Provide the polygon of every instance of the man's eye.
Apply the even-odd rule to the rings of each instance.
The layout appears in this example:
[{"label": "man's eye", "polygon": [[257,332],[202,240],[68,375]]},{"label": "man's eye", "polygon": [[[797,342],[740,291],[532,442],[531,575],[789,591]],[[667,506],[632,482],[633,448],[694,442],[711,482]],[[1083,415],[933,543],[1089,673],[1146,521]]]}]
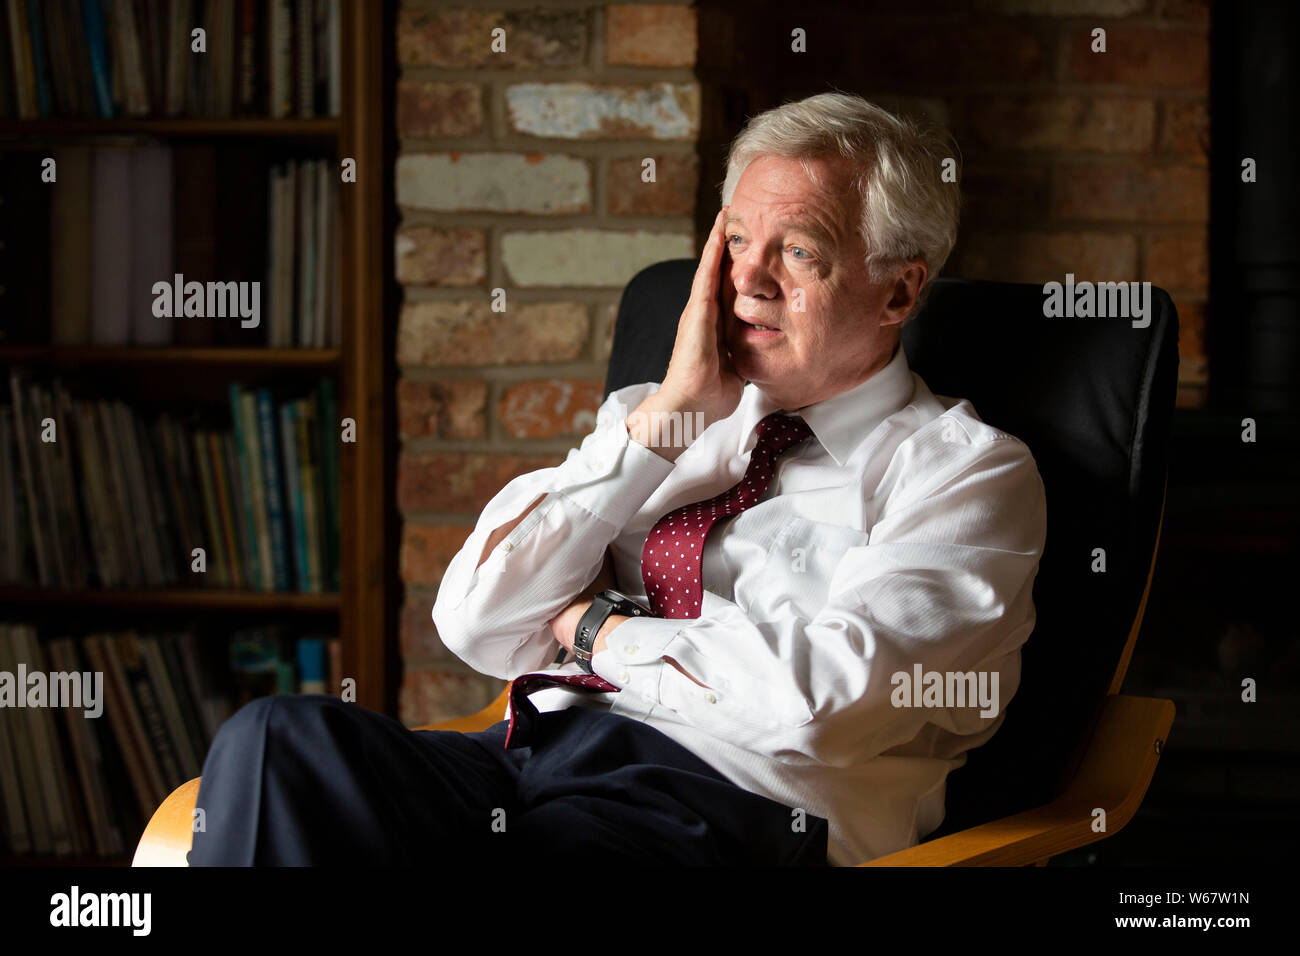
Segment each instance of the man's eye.
[{"label": "man's eye", "polygon": [[728,236],[727,239],[728,244],[730,244],[733,239],[737,239],[742,238],[737,235],[731,235],[733,236]]},{"label": "man's eye", "polygon": [[804,257],[796,257],[799,258],[812,258],[811,254],[801,247],[795,246],[791,247],[792,252],[795,251],[799,252],[804,253]]}]

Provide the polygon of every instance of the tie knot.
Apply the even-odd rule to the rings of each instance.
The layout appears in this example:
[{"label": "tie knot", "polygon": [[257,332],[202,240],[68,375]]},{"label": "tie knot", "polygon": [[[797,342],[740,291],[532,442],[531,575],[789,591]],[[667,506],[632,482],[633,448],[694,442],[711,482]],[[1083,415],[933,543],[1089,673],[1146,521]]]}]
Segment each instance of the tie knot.
[{"label": "tie knot", "polygon": [[774,412],[762,419],[756,427],[758,437],[756,446],[778,455],[790,447],[812,434],[810,427],[800,416]]}]

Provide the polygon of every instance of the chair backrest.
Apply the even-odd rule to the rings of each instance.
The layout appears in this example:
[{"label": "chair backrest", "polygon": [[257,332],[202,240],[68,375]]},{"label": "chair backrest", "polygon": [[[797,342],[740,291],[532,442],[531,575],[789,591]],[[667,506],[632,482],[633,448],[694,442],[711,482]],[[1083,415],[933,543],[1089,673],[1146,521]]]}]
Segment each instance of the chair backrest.
[{"label": "chair backrest", "polygon": [[[1148,326],[1136,329],[1129,318],[1045,318],[1042,285],[936,279],[923,312],[904,328],[902,339],[910,365],[936,394],[969,399],[982,420],[1025,441],[1034,456],[1046,489],[1048,520],[1046,544],[1034,590],[1037,624],[1022,653],[1022,681],[998,733],[949,776],[945,821],[932,838],[1046,803],[1061,790],[1115,675],[1142,599],[1158,535],[1178,362],[1176,310],[1167,292],[1152,288]],[[697,262],[682,258],[651,265],[629,281],[620,304],[605,391],[664,377]]]}]

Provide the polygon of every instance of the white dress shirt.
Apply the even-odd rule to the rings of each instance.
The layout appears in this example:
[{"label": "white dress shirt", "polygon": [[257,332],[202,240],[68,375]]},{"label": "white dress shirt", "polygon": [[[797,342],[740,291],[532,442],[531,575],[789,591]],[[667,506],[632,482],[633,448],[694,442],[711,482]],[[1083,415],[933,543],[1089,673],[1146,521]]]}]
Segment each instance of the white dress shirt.
[{"label": "white dress shirt", "polygon": [[[1045,537],[1045,495],[1034,460],[1023,442],[982,422],[968,401],[933,395],[899,350],[883,369],[847,392],[799,410],[814,436],[782,455],[767,493],[752,508],[711,528],[702,556],[703,602],[698,619],[631,618],[613,630],[591,666],[622,692],[593,694],[553,686],[530,695],[539,712],[578,706],[602,707],[648,723],[746,789],[829,820],[829,862],[852,865],[913,845],[942,822],[946,775],[996,731],[1019,681],[1020,651],[1036,621],[1031,592]],[[625,417],[660,386],[650,382],[615,390],[600,408],[595,429],[561,464],[515,478],[488,503],[467,542],[447,567],[432,613],[439,636],[453,653],[477,670],[505,680],[539,670],[581,674],[576,661],[550,665],[560,648],[547,624],[595,579],[610,548],[619,590],[649,606],[640,571],[642,548],[654,523],[671,510],[727,491],[744,475],[759,419],[779,408],[750,382],[733,415],[710,426],[672,463],[628,437]],[[893,674],[911,674],[984,671],[998,680],[1000,709],[983,717],[979,707],[895,707]],[[545,499],[476,567],[490,534],[544,494]],[[706,687],[687,678],[663,658],[672,658]]]}]

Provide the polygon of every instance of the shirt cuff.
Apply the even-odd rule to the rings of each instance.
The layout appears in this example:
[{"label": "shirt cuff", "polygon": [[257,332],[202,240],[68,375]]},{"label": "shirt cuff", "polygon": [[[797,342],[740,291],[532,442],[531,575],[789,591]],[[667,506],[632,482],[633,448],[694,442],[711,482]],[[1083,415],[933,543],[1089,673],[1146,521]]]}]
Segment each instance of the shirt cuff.
[{"label": "shirt cuff", "polygon": [[592,657],[592,668],[595,673],[626,691],[631,691],[656,703],[660,703],[659,692],[660,676],[663,668],[672,666],[662,660],[664,650],[681,632],[683,621],[651,617],[631,617],[622,622],[608,634],[604,649]]}]

